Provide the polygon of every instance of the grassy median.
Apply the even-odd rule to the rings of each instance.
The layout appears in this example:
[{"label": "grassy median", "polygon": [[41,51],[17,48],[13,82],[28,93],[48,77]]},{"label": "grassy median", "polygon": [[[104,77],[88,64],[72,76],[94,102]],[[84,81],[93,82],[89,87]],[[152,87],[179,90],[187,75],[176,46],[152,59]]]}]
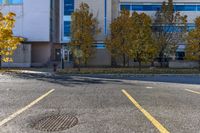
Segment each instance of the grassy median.
[{"label": "grassy median", "polygon": [[57,74],[200,74],[200,71],[197,69],[178,69],[162,68],[144,68],[140,71],[139,72],[138,68],[81,68],[81,70],[79,71],[75,68],[67,68],[63,70],[58,70]]}]

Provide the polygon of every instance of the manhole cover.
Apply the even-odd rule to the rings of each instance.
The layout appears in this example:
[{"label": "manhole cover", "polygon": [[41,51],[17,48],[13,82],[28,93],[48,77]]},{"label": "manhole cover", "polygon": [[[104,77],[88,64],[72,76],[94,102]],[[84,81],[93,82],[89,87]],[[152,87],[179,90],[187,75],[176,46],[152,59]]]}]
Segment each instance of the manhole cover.
[{"label": "manhole cover", "polygon": [[33,128],[38,129],[36,130],[51,132],[58,131],[62,131],[70,128],[73,127],[78,124],[78,119],[75,117],[71,115],[51,115],[53,116],[49,116],[44,118],[40,120],[34,124]]}]

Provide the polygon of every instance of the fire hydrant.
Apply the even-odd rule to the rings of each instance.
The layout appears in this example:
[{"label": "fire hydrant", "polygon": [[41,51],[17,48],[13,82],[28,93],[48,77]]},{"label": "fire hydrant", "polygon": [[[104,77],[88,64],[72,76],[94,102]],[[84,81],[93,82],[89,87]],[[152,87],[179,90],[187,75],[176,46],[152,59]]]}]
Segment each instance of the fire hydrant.
[{"label": "fire hydrant", "polygon": [[57,64],[55,62],[53,65],[53,71],[56,72],[57,70]]}]

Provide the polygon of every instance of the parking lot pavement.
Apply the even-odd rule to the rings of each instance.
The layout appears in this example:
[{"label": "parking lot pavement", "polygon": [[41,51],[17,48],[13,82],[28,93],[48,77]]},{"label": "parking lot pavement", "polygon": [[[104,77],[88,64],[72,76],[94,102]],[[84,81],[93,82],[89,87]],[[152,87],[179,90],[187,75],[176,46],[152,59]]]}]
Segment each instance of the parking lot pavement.
[{"label": "parking lot pavement", "polygon": [[[49,77],[37,76],[22,74],[24,75],[0,75],[0,122],[8,118],[14,113],[30,104],[49,91],[53,89],[55,90],[17,116],[0,127],[0,133],[45,133],[45,132],[37,130],[34,126],[38,121],[47,116],[56,115],[62,115],[69,114],[78,118],[78,124],[71,128],[63,131],[59,131],[59,133],[122,133],[144,132],[150,133],[159,132],[159,126],[157,127],[153,122],[157,121],[161,125],[169,132],[186,133],[200,133],[200,95],[194,92],[200,92],[200,86],[198,85],[173,83],[166,83],[149,81],[129,80],[123,79],[93,78],[74,76],[64,77]],[[139,109],[121,90],[125,90],[140,106]],[[144,109],[148,115],[140,111]],[[148,116],[154,117],[152,121],[148,117]]]}]

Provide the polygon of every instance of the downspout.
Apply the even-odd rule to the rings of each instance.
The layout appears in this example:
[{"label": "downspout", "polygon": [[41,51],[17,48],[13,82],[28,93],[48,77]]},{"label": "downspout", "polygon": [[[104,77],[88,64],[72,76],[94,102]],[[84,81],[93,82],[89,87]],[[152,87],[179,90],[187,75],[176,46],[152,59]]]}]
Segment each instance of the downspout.
[{"label": "downspout", "polygon": [[107,35],[107,0],[104,0],[104,34]]}]

